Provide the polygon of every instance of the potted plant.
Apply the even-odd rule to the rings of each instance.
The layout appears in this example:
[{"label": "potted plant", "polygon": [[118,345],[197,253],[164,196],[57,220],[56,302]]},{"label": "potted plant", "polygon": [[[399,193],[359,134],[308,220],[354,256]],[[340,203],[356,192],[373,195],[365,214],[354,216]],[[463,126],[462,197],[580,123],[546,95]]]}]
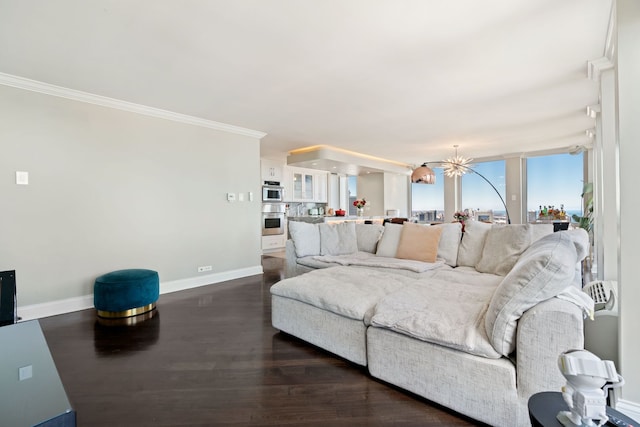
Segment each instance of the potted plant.
[{"label": "potted plant", "polygon": [[584,206],[583,207],[584,211],[583,216],[575,215],[577,214],[572,215],[572,219],[577,223],[579,227],[585,229],[589,234],[592,238],[593,220],[593,183],[585,183],[583,187],[583,191],[581,195],[583,199]]},{"label": "potted plant", "polygon": [[577,226],[588,232],[590,244],[588,257],[582,262],[583,280],[585,276],[585,272],[591,273],[593,262],[593,247],[594,243],[593,234],[593,183],[585,183],[583,187],[583,191],[581,195],[583,199],[583,215],[581,216],[574,214],[571,218],[579,225]]}]

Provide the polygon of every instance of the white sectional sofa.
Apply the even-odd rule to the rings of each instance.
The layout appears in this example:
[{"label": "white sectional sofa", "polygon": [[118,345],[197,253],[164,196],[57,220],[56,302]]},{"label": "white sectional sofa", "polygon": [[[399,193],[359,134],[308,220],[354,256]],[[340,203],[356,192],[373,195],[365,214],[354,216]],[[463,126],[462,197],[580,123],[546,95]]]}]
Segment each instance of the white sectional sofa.
[{"label": "white sectional sofa", "polygon": [[527,400],[535,392],[560,389],[564,382],[557,367],[558,356],[564,351],[583,347],[583,318],[593,307],[593,302],[581,291],[580,262],[588,252],[589,239],[583,229],[553,233],[551,228],[526,225],[494,225],[472,222],[467,224],[463,238],[459,223],[429,227],[407,223],[403,225],[307,224],[293,226],[287,248],[288,274],[306,273],[288,278],[272,286],[272,322],[274,327],[367,368],[372,376],[410,391],[480,421],[497,426],[529,426]]}]

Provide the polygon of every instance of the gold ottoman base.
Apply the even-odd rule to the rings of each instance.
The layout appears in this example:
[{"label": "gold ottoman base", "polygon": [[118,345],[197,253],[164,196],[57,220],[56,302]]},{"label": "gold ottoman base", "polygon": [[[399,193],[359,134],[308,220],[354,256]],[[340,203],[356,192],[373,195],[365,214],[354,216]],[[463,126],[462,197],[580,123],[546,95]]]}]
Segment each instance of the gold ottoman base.
[{"label": "gold ottoman base", "polygon": [[116,312],[97,310],[97,316],[104,318],[125,318],[135,316],[149,312],[156,308],[156,303],[152,303],[147,305],[122,311]]}]

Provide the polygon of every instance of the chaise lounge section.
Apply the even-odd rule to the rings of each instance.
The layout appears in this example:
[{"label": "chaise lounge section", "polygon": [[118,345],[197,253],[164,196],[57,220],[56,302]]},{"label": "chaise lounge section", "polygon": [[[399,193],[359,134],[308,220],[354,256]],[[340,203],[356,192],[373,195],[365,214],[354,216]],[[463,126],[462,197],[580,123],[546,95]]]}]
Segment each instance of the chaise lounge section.
[{"label": "chaise lounge section", "polygon": [[[554,232],[527,225],[502,226],[470,222],[460,240],[459,224],[443,224],[441,230],[414,224],[387,224],[383,228],[357,229],[354,224],[341,226],[317,225],[318,236],[308,236],[316,230],[305,229],[303,242],[298,231],[293,231],[288,254],[296,254],[291,271],[297,270],[299,258],[310,257],[303,266],[310,272],[278,282],[272,288],[272,322],[274,327],[367,368],[372,376],[410,391],[482,422],[500,426],[529,425],[526,402],[533,393],[546,390],[559,390],[564,381],[557,368],[557,358],[564,351],[583,347],[583,315],[592,309],[592,302],[579,290],[581,282],[580,262],[587,254],[589,242],[584,230]],[[392,251],[406,258],[387,257]],[[307,254],[317,249],[315,239],[320,246],[317,255]],[[377,266],[372,264],[376,256],[383,261]],[[308,266],[314,262],[324,263],[314,268]],[[398,259],[396,266],[386,258]],[[297,254],[296,244],[304,249]]]}]

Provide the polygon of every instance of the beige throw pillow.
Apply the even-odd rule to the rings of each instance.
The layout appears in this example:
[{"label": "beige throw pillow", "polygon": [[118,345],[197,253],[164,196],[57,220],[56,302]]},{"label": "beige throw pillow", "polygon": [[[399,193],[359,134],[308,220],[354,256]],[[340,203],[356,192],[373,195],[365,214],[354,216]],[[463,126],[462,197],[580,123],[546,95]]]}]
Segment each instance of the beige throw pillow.
[{"label": "beige throw pillow", "polygon": [[431,227],[418,224],[405,222],[403,226],[396,254],[396,258],[415,260],[432,263],[436,261],[438,250],[438,246],[443,229],[440,227]]}]

